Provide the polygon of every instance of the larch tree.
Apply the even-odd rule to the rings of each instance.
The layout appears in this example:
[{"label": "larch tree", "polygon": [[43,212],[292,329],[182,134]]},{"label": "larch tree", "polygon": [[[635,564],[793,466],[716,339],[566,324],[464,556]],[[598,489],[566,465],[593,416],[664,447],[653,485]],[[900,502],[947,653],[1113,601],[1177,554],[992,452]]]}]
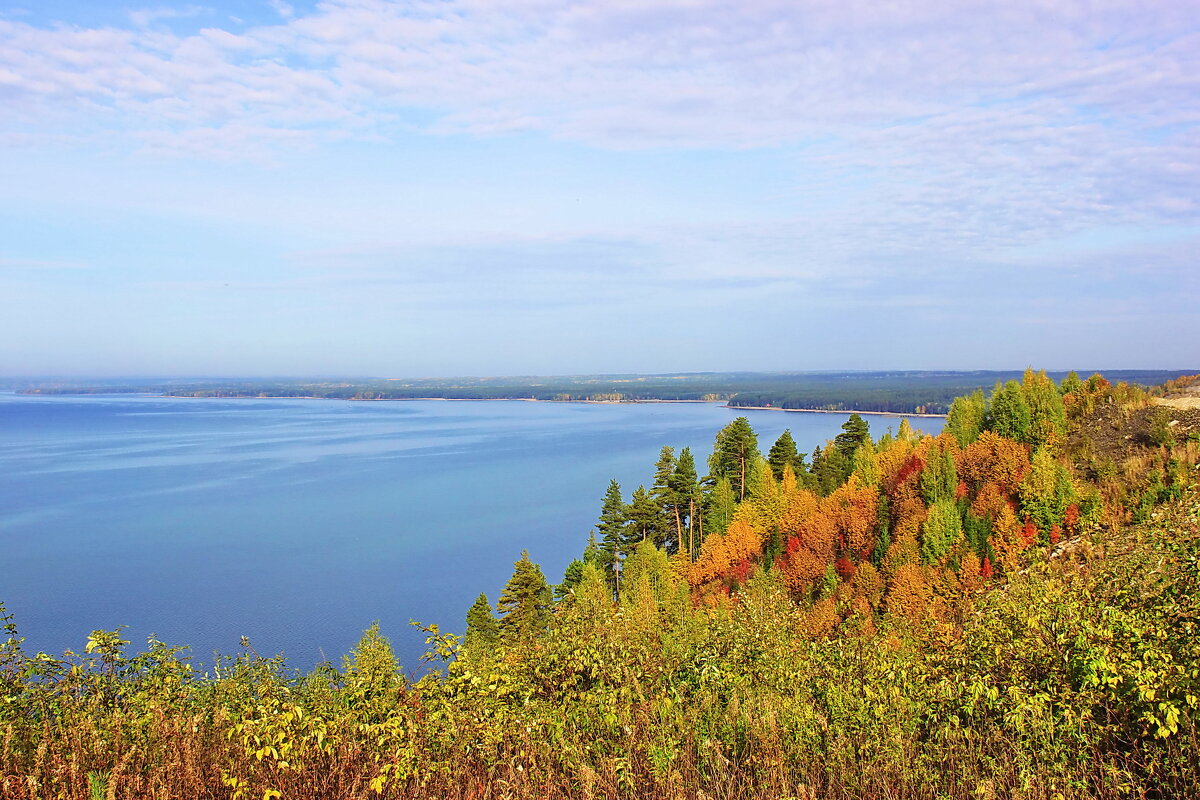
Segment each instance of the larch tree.
[{"label": "larch tree", "polygon": [[1028,443],[1030,438],[1031,412],[1021,385],[1013,379],[1002,385],[998,383],[993,392],[989,403],[986,427],[1000,436],[1019,442]]},{"label": "larch tree", "polygon": [[945,430],[955,437],[959,444],[964,447],[975,441],[984,428],[986,404],[982,390],[976,390],[972,395],[956,397],[952,402],[946,419]]}]

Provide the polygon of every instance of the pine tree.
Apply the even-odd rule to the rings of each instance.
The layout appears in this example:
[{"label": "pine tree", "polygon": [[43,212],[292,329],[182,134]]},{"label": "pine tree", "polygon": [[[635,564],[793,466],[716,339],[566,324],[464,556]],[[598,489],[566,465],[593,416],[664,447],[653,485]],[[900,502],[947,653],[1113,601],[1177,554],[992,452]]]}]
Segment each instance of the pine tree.
[{"label": "pine tree", "polygon": [[543,629],[551,602],[550,591],[540,567],[531,561],[527,550],[523,550],[520,559],[514,563],[514,573],[504,587],[497,604],[497,609],[500,615],[499,629],[506,644],[532,641]]},{"label": "pine tree", "polygon": [[[701,499],[694,459],[689,447],[684,447],[679,454],[671,480],[670,486],[675,498],[675,522],[677,534],[678,548],[687,550],[689,558],[693,556],[698,545],[696,541],[698,528],[697,516]],[[685,545],[685,527],[687,532]]]},{"label": "pine tree", "polygon": [[466,621],[466,631],[464,639],[464,647],[473,654],[483,654],[489,652],[496,646],[499,636],[499,626],[486,595],[482,592],[475,602],[467,612]]},{"label": "pine tree", "polygon": [[821,496],[827,496],[845,481],[851,470],[851,461],[837,446],[829,446],[822,450],[818,447],[814,452],[814,460],[812,473],[814,488]]},{"label": "pine tree", "polygon": [[626,525],[622,540],[622,555],[628,555],[641,541],[650,541],[656,546],[661,546],[665,527],[659,507],[644,486],[639,486],[632,495],[632,501],[626,509]]},{"label": "pine tree", "polygon": [[852,413],[842,427],[843,432],[837,435],[834,440],[834,446],[843,457],[848,464],[856,451],[861,445],[871,443],[868,424],[858,413]]},{"label": "pine tree", "polygon": [[675,487],[675,479],[677,463],[672,447],[665,446],[661,449],[659,459],[655,466],[655,477],[649,494],[657,505],[660,519],[658,523],[661,532],[656,543],[670,553],[677,550],[682,530],[682,522],[680,518],[680,510],[681,498]]},{"label": "pine tree", "polygon": [[756,436],[746,417],[739,417],[717,433],[713,452],[708,461],[710,477],[714,479],[727,478],[732,485],[736,499],[740,501],[745,499],[747,489],[746,484],[750,468],[759,455]]},{"label": "pine tree", "polygon": [[554,587],[554,596],[556,600],[560,600],[569,595],[578,584],[581,579],[584,565],[584,561],[580,559],[574,559],[567,566],[564,571],[564,576],[562,582]]}]

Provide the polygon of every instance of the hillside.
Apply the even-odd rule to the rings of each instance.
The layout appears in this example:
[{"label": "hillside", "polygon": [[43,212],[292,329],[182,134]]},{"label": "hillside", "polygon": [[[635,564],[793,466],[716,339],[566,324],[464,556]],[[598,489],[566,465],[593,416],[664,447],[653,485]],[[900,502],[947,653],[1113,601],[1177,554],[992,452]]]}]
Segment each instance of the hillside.
[{"label": "hillside", "polygon": [[248,648],[198,675],[178,650],[158,642],[130,657],[118,631],[95,631],[84,655],[27,654],[11,619],[0,657],[0,794],[6,797],[659,798],[1036,798],[1197,797],[1197,709],[1200,704],[1200,499],[1196,487],[1200,432],[1191,410],[1170,403],[1197,385],[1185,379],[1154,394],[1120,382],[1027,372],[1021,380],[954,401],[943,435],[924,438],[907,429],[873,440],[865,422],[853,416],[839,436],[806,458],[783,436],[763,457],[749,423],[740,419],[716,435],[713,459],[699,469],[688,452],[664,448],[649,485],[627,500],[614,481],[606,495],[594,537],[555,588],[524,555],[494,609],[485,597],[470,610],[466,640],[428,627],[430,674],[405,681],[386,641],[372,628],[343,662],[302,675]]}]

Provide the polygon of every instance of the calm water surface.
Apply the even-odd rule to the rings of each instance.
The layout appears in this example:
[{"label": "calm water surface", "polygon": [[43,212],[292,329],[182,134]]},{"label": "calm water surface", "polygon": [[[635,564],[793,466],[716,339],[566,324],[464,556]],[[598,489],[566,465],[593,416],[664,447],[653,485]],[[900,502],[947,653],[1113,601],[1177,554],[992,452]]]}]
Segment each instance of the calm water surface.
[{"label": "calm water surface", "polygon": [[[170,644],[189,644],[197,660],[210,663],[213,651],[235,653],[242,635],[262,654],[285,653],[291,665],[307,669],[324,657],[338,661],[374,619],[394,642],[405,669],[415,669],[423,638],[407,624],[411,618],[461,633],[465,611],[482,590],[494,601],[524,547],[554,583],[582,549],[610,478],[617,478],[627,495],[640,483],[649,484],[660,446],[691,446],[702,470],[716,432],[740,413],[751,418],[764,452],[786,426],[804,451],[838,434],[844,415],[734,411],[715,404],[564,404],[511,401],[468,402],[172,399],[146,396],[29,397],[0,393],[0,594],[33,651],[81,650],[90,630],[128,625],[127,636],[139,645],[151,631]],[[870,416],[873,436],[899,424],[897,418]],[[941,429],[940,418],[913,421],[930,433]]]}]

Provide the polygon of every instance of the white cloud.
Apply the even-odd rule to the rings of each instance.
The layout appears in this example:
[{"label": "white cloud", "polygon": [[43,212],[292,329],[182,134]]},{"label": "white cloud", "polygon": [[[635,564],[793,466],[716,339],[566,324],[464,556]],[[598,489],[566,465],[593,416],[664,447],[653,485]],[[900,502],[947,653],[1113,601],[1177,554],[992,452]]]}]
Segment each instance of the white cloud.
[{"label": "white cloud", "polygon": [[259,159],[336,140],[385,137],[398,116],[428,135],[502,136],[520,132],[617,150],[669,148],[787,149],[799,192],[841,201],[757,235],[725,231],[727,245],[679,244],[693,269],[725,270],[747,251],[759,260],[737,268],[750,273],[802,275],[833,268],[800,262],[796,253],[813,254],[839,269],[868,270],[877,259],[933,259],[963,252],[1000,260],[1014,248],[1102,225],[1177,225],[1194,223],[1200,210],[1200,25],[1194,4],[1124,0],[983,2],[831,0],[788,1],[648,0],[584,3],[550,0],[497,3],[487,0],[326,0],[306,14],[273,0],[280,23],[236,31],[209,28],[184,37],[153,24],[172,15],[208,13],[201,7],[133,12],[133,29],[44,28],[0,18],[0,99],[10,111],[0,123],[0,141],[21,141],[41,124],[57,135],[69,116],[93,136],[128,137],[145,153],[217,160]]}]

